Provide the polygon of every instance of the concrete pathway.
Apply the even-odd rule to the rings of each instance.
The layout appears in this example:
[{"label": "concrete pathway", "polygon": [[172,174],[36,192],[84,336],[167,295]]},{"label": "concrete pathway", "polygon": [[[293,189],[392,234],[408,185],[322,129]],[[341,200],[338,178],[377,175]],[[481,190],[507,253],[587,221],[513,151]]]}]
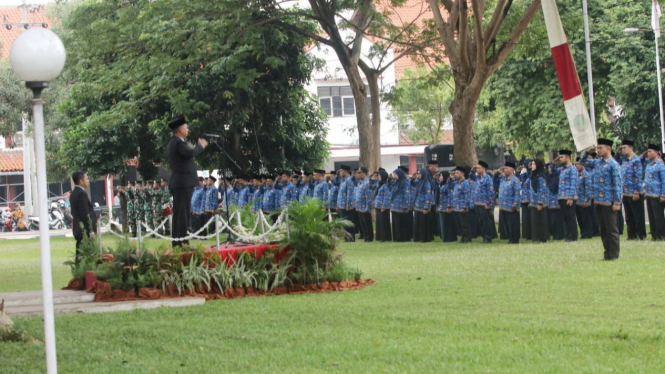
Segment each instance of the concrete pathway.
[{"label": "concrete pathway", "polygon": [[[63,290],[54,290],[54,310],[56,314],[61,313],[95,313],[119,311],[127,311],[139,309],[152,309],[162,307],[171,307],[201,305],[205,303],[205,298],[201,297],[188,297],[168,299],[127,301],[117,302],[94,302],[94,294],[83,291]],[[10,316],[38,315],[43,314],[43,310],[42,291],[27,291],[29,292],[0,293],[0,300],[5,300],[5,312]]]},{"label": "concrete pathway", "polygon": [[[28,231],[0,232],[0,240],[7,239],[13,240],[14,239],[30,239],[39,238],[39,230],[30,230]],[[72,229],[64,229],[60,230],[49,230],[50,238],[66,237],[73,238]],[[102,234],[107,233],[105,232],[109,231],[104,228],[102,230]]]}]

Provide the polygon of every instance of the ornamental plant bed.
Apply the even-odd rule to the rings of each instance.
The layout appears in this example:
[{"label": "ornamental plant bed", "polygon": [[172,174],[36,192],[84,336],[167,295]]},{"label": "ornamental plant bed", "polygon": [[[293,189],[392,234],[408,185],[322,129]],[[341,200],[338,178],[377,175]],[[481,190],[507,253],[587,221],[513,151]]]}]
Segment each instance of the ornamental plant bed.
[{"label": "ornamental plant bed", "polygon": [[174,287],[167,287],[165,291],[161,289],[149,288],[139,288],[138,293],[133,290],[127,291],[117,289],[113,291],[109,283],[98,281],[94,283],[91,292],[95,294],[95,302],[106,302],[140,300],[151,300],[168,298],[189,297],[204,297],[208,300],[231,299],[244,297],[265,296],[274,296],[288,294],[295,294],[318,293],[354,290],[358,290],[377,283],[375,280],[369,279],[352,280],[337,282],[324,282],[320,284],[297,284],[287,287],[277,287],[272,290],[265,291],[256,289],[252,286],[248,287],[232,287],[225,289],[223,293],[215,286],[209,289],[203,289],[194,290],[186,289],[179,294]]}]

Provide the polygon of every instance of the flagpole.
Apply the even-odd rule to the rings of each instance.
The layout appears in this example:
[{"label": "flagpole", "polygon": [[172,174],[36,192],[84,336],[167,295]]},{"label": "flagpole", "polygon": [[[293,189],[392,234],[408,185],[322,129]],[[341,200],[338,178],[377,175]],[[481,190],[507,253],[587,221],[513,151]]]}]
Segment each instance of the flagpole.
[{"label": "flagpole", "polygon": [[[659,102],[661,133],[661,146],[665,145],[665,121],[663,113],[663,105],[662,88],[661,71],[659,54],[659,50],[658,41],[659,39],[656,35],[655,40],[656,63],[658,86]],[[654,29],[654,33],[656,32]]]},{"label": "flagpole", "polygon": [[586,55],[588,84],[590,113],[590,119],[595,139],[596,135],[595,107],[594,103],[594,94],[592,72],[591,47],[590,46],[590,35],[588,15],[588,11],[587,0],[583,0],[584,29],[585,35]]}]

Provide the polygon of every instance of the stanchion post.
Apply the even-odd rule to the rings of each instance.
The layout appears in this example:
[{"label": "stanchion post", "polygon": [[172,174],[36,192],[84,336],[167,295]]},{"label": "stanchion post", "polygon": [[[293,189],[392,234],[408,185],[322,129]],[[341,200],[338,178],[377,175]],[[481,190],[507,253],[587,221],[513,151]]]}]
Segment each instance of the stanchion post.
[{"label": "stanchion post", "polygon": [[219,218],[217,214],[214,215],[215,221],[216,240],[217,250],[219,250],[220,246],[220,237],[219,222],[218,220]]},{"label": "stanchion post", "polygon": [[137,232],[138,250],[140,251],[142,250],[142,246],[141,227],[142,223],[139,219],[139,221],[137,221]]},{"label": "stanchion post", "polygon": [[[103,251],[102,248],[102,243],[101,236],[102,234],[101,229],[102,231],[101,224],[101,214],[99,218],[98,217],[97,230],[98,245],[99,247],[100,253],[101,255]],[[109,227],[110,229],[111,225],[109,222]]]},{"label": "stanchion post", "polygon": [[285,216],[287,231],[287,239],[290,239],[290,228],[289,221],[288,210],[288,206],[285,211]]},{"label": "stanchion post", "polygon": [[266,244],[266,238],[264,224],[264,218],[263,214],[261,210],[259,210],[258,213],[258,219],[260,220],[261,232],[262,240],[263,244]]}]

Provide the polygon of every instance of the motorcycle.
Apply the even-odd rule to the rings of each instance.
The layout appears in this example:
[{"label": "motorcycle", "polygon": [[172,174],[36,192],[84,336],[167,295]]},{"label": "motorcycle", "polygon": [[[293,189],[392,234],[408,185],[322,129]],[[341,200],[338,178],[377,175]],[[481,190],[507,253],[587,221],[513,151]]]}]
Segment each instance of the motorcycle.
[{"label": "motorcycle", "polygon": [[12,214],[10,211],[5,211],[0,218],[1,220],[2,218],[2,225],[0,228],[2,232],[10,232],[14,231],[15,227]]},{"label": "motorcycle", "polygon": [[[56,230],[65,229],[66,226],[62,218],[62,213],[56,211],[51,213],[49,219],[48,225],[50,230]],[[39,217],[35,216],[28,216],[28,226],[30,230],[39,230]]]}]

